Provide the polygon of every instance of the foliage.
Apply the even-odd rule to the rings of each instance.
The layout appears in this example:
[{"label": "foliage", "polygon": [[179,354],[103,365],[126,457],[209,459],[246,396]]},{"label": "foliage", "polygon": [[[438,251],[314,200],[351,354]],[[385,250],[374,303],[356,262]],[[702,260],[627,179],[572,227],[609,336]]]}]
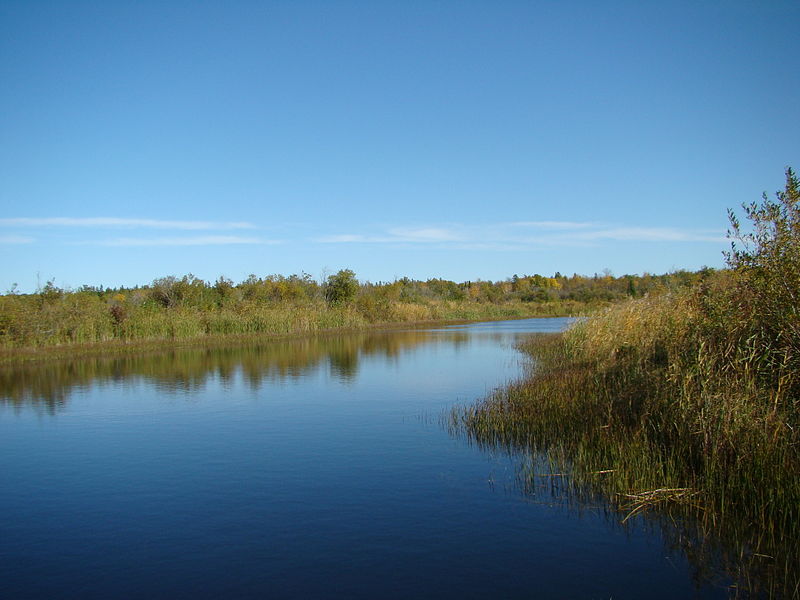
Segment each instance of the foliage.
[{"label": "foliage", "polygon": [[745,232],[734,212],[728,211],[732,230],[728,233],[733,239],[731,251],[727,255],[728,263],[739,276],[738,309],[747,321],[748,327],[743,330],[756,352],[764,355],[765,360],[758,367],[761,375],[768,378],[775,387],[788,385],[800,391],[800,281],[800,183],[792,169],[787,169],[785,190],[777,192],[774,202],[764,193],[761,203],[742,206],[752,229]]},{"label": "foliage", "polygon": [[666,274],[571,276],[518,275],[503,281],[469,281],[460,283],[438,278],[422,281],[405,277],[391,282],[359,282],[352,270],[343,269],[320,285],[308,274],[258,276],[254,274],[238,284],[223,276],[209,283],[193,275],[160,277],[147,286],[130,288],[105,288],[101,286],[83,286],[74,291],[59,289],[52,280],[34,294],[21,294],[15,288],[0,297],[0,349],[28,348],[92,342],[195,338],[210,335],[304,332],[339,327],[362,327],[368,324],[455,319],[480,319],[528,316],[563,316],[596,309],[629,297],[632,282],[638,296],[659,294],[693,285],[709,273],[678,271]]},{"label": "foliage", "polygon": [[639,511],[656,505],[670,522],[690,520],[713,532],[734,558],[730,566],[744,594],[795,597],[800,587],[800,418],[800,344],[797,295],[800,291],[800,188],[792,170],[786,170],[786,187],[773,202],[766,198],[743,208],[753,230],[746,231],[731,211],[732,251],[727,255],[730,271],[679,274],[671,290],[639,298],[642,281],[627,279],[631,299],[582,320],[560,337],[528,346],[538,362],[530,378],[499,391],[479,405],[454,413],[454,423],[479,443],[545,457],[556,472],[570,474],[572,490],[588,499],[601,494],[619,508]]},{"label": "foliage", "polygon": [[325,298],[328,303],[332,305],[341,305],[351,302],[355,297],[359,289],[359,283],[353,271],[349,269],[344,269],[328,277],[325,288]]},{"label": "foliage", "polygon": [[59,300],[64,294],[65,291],[56,286],[54,280],[49,280],[43,288],[39,290],[39,294],[42,304],[52,304]]}]

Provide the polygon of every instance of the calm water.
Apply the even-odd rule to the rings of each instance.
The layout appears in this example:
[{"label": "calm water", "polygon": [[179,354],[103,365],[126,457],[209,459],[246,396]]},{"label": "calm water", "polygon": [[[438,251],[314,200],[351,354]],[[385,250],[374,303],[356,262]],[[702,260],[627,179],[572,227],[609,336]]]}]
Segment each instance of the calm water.
[{"label": "calm water", "polygon": [[235,348],[187,350],[109,360],[86,360],[0,374],[0,598],[227,597],[290,598],[664,598],[725,597],[724,590],[708,586],[696,589],[687,560],[640,520],[625,528],[601,507],[571,506],[545,493],[532,496],[519,492],[514,459],[481,451],[447,432],[439,416],[455,403],[470,403],[523,372],[524,360],[514,347],[525,335],[562,329],[565,319],[541,319],[286,341]]}]

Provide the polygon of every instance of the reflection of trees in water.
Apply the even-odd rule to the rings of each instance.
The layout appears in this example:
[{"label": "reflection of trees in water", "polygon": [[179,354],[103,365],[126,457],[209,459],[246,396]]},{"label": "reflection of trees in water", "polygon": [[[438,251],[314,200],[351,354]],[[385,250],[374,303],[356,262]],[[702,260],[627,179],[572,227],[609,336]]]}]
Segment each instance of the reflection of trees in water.
[{"label": "reflection of trees in water", "polygon": [[[337,345],[331,348],[328,354],[329,363],[332,373],[341,380],[349,382],[355,380],[358,372],[359,364],[359,352],[352,349],[349,344],[342,347]],[[366,350],[361,350],[366,354],[371,353]],[[378,352],[373,347],[372,353]],[[390,356],[387,352],[386,356]]]},{"label": "reflection of trees in water", "polygon": [[357,376],[361,357],[374,356],[395,359],[403,352],[427,343],[465,344],[470,334],[462,332],[432,334],[424,330],[374,333],[362,333],[255,342],[247,341],[235,346],[226,346],[178,349],[120,356],[50,361],[36,365],[0,369],[0,403],[15,406],[30,404],[54,413],[67,404],[70,395],[77,387],[103,383],[121,383],[136,378],[142,379],[166,393],[191,392],[203,389],[209,381],[216,380],[227,386],[233,385],[238,375],[253,389],[258,389],[266,382],[283,382],[300,378],[310,372],[328,365],[335,376],[344,381],[352,381]]}]

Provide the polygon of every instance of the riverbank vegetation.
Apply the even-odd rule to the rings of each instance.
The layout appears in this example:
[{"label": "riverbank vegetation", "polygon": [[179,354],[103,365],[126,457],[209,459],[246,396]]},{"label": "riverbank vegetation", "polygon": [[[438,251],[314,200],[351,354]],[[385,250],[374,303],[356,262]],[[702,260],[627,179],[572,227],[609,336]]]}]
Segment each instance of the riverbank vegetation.
[{"label": "riverbank vegetation", "polygon": [[[704,277],[692,287],[621,303],[578,323],[561,336],[534,341],[525,348],[536,358],[530,377],[495,393],[480,405],[454,411],[453,422],[479,444],[532,456],[527,484],[536,487],[555,473],[560,483],[582,498],[603,497],[629,516],[656,507],[674,523],[692,523],[727,568],[736,590],[747,596],[800,597],[800,355],[800,186],[794,173],[788,169],[786,187],[775,199],[744,207],[747,228],[731,213],[732,250],[727,257],[729,269]],[[690,553],[701,553],[696,543]]]},{"label": "riverbank vegetation", "polygon": [[694,272],[680,271],[669,274],[613,277],[610,273],[569,277],[556,273],[553,277],[517,275],[503,281],[471,281],[459,283],[440,279],[421,281],[404,278],[388,283],[359,282],[353,271],[345,269],[318,282],[309,275],[251,277],[237,284],[223,277],[209,283],[192,275],[162,277],[145,286],[129,288],[82,287],[76,290],[61,289],[51,280],[34,294],[7,293],[0,297],[0,351],[87,344],[157,340],[188,340],[214,336],[234,335],[310,333],[334,329],[357,329],[379,324],[453,320],[482,320],[534,316],[564,316],[582,313],[623,299],[687,287],[704,277],[709,271]]}]

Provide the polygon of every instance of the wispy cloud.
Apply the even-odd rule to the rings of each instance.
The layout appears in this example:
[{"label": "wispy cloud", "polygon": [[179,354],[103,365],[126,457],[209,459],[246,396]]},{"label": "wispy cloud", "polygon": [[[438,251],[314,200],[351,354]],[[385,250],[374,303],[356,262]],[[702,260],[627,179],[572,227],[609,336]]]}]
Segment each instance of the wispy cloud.
[{"label": "wispy cloud", "polygon": [[252,237],[230,236],[197,236],[191,237],[145,238],[117,238],[92,242],[84,242],[84,244],[92,244],[106,246],[127,247],[136,246],[140,247],[165,246],[193,246],[258,244],[263,245],[270,245],[279,244],[279,241]]},{"label": "wispy cloud", "polygon": [[389,230],[389,235],[397,239],[408,242],[420,242],[427,243],[463,241],[463,234],[448,228],[436,227],[424,227],[420,228],[394,228]]},{"label": "wispy cloud", "polygon": [[314,238],[313,241],[321,243],[373,243],[385,241],[389,241],[384,237],[369,236],[357,234],[342,234],[340,235],[327,235]]},{"label": "wispy cloud", "polygon": [[62,217],[30,218],[26,216],[17,218],[0,218],[0,226],[23,227],[49,227],[47,226],[98,228],[110,227],[167,229],[186,230],[220,230],[243,229],[254,229],[255,225],[248,222],[229,222],[149,219],[108,217],[88,217],[84,218]]},{"label": "wispy cloud", "polygon": [[584,229],[598,226],[599,225],[591,222],[557,221],[520,221],[507,224],[512,227],[517,227],[550,230],[567,230]]},{"label": "wispy cloud", "polygon": [[621,226],[587,222],[555,221],[521,221],[517,222],[476,225],[460,225],[413,227],[394,227],[373,233],[348,233],[322,236],[313,240],[322,243],[374,243],[427,244],[457,249],[513,250],[517,251],[532,247],[559,246],[587,247],[600,245],[605,242],[676,243],[702,242],[717,243],[726,241],[723,231],[652,227]]},{"label": "wispy cloud", "polygon": [[0,235],[0,244],[26,244],[33,243],[36,239],[28,236],[8,235]]},{"label": "wispy cloud", "polygon": [[625,227],[610,228],[593,231],[576,233],[575,237],[590,240],[606,239],[620,241],[661,242],[722,242],[726,240],[724,233],[715,234],[705,231],[683,230],[671,228]]},{"label": "wispy cloud", "polygon": [[325,243],[438,243],[464,241],[463,236],[455,231],[439,227],[433,227],[409,228],[399,227],[387,229],[385,233],[376,235],[352,234],[329,235],[318,237],[314,241]]}]

